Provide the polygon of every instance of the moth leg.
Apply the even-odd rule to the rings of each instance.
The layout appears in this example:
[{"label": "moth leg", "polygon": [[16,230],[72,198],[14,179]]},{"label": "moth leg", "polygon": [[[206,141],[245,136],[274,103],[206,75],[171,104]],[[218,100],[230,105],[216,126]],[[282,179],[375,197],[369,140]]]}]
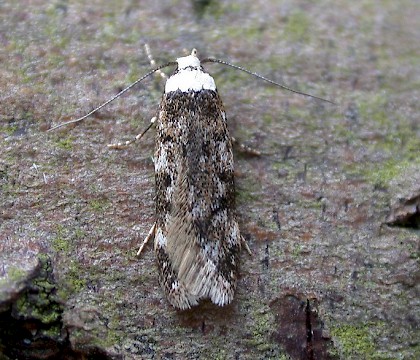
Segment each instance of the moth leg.
[{"label": "moth leg", "polygon": [[[156,62],[153,57],[151,53],[151,51],[149,45],[146,43],[144,46],[145,50],[149,60],[152,67],[153,68],[155,68],[157,66]],[[157,70],[157,72],[163,79],[167,80],[168,78],[168,77],[163,71],[159,70]]]},{"label": "moth leg", "polygon": [[[141,133],[137,135],[134,139],[125,142],[121,142],[112,144],[108,144],[108,147],[112,149],[119,150],[127,148],[129,145],[142,138],[145,133],[152,127],[156,120],[156,116],[151,119],[151,124]],[[151,65],[153,68],[156,67],[156,62],[153,57],[151,53],[150,46],[146,43],[144,46],[147,55]],[[168,78],[166,74],[162,71],[160,70],[155,71],[164,79],[167,80]]]},{"label": "moth leg", "polygon": [[232,143],[240,148],[240,150],[250,156],[261,156],[261,152],[257,150],[247,146],[239,142],[236,138],[232,137]]},{"label": "moth leg", "polygon": [[148,234],[144,240],[138,251],[136,255],[139,256],[141,253],[143,249],[150,239],[155,237],[156,226],[156,222],[155,222],[150,230]]},{"label": "moth leg", "polygon": [[245,249],[248,253],[251,257],[252,255],[252,253],[247,243],[245,238],[242,235],[241,238],[241,242],[243,245]]},{"label": "moth leg", "polygon": [[150,120],[150,123],[148,127],[141,133],[131,140],[127,141],[123,143],[119,142],[121,143],[108,144],[107,146],[112,149],[119,150],[127,148],[129,145],[142,138],[145,134],[155,123],[157,118],[156,119],[156,116]]}]

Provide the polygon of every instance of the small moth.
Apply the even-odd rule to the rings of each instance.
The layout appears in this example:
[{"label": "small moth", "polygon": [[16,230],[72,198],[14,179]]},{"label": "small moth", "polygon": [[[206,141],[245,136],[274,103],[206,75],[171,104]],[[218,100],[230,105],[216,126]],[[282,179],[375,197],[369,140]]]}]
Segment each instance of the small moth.
[{"label": "small moth", "polygon": [[[194,48],[190,55],[154,69],[109,100],[83,117],[55,127],[50,130],[66,124],[79,121],[94,113],[148,76],[168,65],[176,65],[176,69],[166,82],[165,89],[156,118],[156,141],[154,157],[156,196],[156,220],[140,248],[139,254],[148,240],[153,239],[159,272],[159,279],[168,300],[175,308],[183,310],[199,304],[200,300],[209,299],[216,305],[223,306],[231,303],[234,297],[238,275],[239,252],[246,243],[241,235],[235,215],[234,165],[231,138],[228,131],[226,114],[214,80],[203,68]],[[230,66],[258,77],[275,85],[300,94],[316,97],[293,90],[240,67],[215,59],[206,59],[201,62],[216,62]],[[136,138],[142,136],[147,130]]]},{"label": "small moth", "polygon": [[177,68],[174,74],[167,80],[158,115],[155,153],[156,207],[157,220],[151,232],[155,239],[155,248],[159,270],[160,280],[169,301],[175,308],[186,309],[198,304],[199,300],[209,298],[213,303],[222,306],[230,303],[233,299],[237,278],[239,252],[243,241],[234,213],[234,171],[232,143],[227,126],[225,111],[212,77],[204,71],[194,50],[191,55],[177,59]]}]

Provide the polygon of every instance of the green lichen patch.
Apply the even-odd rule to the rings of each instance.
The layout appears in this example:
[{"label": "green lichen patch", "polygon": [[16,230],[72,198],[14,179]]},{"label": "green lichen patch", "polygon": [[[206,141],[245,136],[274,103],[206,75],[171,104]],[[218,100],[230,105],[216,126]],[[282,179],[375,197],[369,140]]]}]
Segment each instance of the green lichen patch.
[{"label": "green lichen patch", "polygon": [[60,148],[60,149],[69,151],[72,150],[74,141],[75,140],[70,137],[66,137],[68,138],[59,138],[59,139],[56,144],[58,145],[56,146]]},{"label": "green lichen patch", "polygon": [[71,258],[69,261],[66,261],[66,266],[60,271],[60,275],[58,281],[60,285],[58,291],[58,297],[64,301],[69,298],[71,294],[81,291],[86,285],[86,279],[78,260],[71,255],[74,253],[75,245],[74,240],[83,236],[84,232],[81,228],[71,229],[74,233],[72,238],[70,237],[69,232],[71,230],[59,225],[56,228],[56,236],[51,241],[51,246],[55,253],[59,262],[62,262],[58,259]]},{"label": "green lichen patch", "polygon": [[282,350],[273,338],[273,330],[275,327],[275,318],[273,313],[268,310],[270,309],[258,307],[250,316],[251,322],[247,325],[249,326],[250,336],[246,340],[246,345],[256,350],[261,356],[261,358],[268,359],[277,359],[281,356],[284,356]]},{"label": "green lichen patch", "polygon": [[254,346],[260,351],[265,351],[270,350],[272,344],[268,341],[267,341],[270,336],[272,326],[274,319],[270,313],[266,312],[259,312],[254,318],[255,320],[253,326],[252,333],[252,337],[250,343]]},{"label": "green lichen patch", "polygon": [[27,273],[22,269],[16,266],[12,266],[8,268],[7,273],[8,278],[12,281],[17,282],[21,281],[22,280],[26,277]]},{"label": "green lichen patch", "polygon": [[345,324],[331,328],[331,334],[335,340],[335,344],[342,358],[349,359],[364,359],[368,360],[379,359],[385,359],[388,357],[382,357],[382,355],[376,347],[375,342],[375,334],[379,328],[383,327],[384,323],[366,323],[368,324],[358,325]]},{"label": "green lichen patch", "polygon": [[51,263],[49,259],[45,261],[41,259],[41,269],[39,275],[30,282],[26,289],[14,304],[12,312],[15,318],[26,320],[36,320],[45,325],[54,324],[60,321],[62,312],[63,311],[62,306],[57,296],[56,285],[53,277]]},{"label": "green lichen patch", "polygon": [[[397,161],[399,160],[390,159],[379,166],[375,166],[371,169],[365,168],[365,175],[370,182],[376,186],[381,187],[387,187],[391,180],[403,176],[404,172],[408,169],[413,166],[413,162],[407,160]],[[420,158],[417,162],[420,167]]]},{"label": "green lichen patch", "polygon": [[97,199],[92,199],[89,203],[89,207],[92,211],[96,213],[105,211],[110,205],[109,201],[107,199],[103,199],[99,198]]},{"label": "green lichen patch", "polygon": [[58,235],[52,240],[51,244],[53,249],[58,253],[65,254],[69,252],[70,250],[70,245],[67,239]]},{"label": "green lichen patch", "polygon": [[83,271],[79,264],[76,260],[72,260],[68,263],[68,267],[65,270],[63,276],[60,280],[60,288],[58,291],[59,297],[64,300],[68,299],[72,294],[77,293],[81,291],[86,287],[87,281],[86,277],[84,276]]}]

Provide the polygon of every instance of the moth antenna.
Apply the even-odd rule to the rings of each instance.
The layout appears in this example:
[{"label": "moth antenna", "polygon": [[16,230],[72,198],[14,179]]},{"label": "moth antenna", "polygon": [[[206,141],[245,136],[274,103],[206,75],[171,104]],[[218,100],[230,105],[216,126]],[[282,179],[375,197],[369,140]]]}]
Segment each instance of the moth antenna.
[{"label": "moth antenna", "polygon": [[83,120],[93,114],[107,105],[114,100],[119,97],[140,82],[154,73],[162,69],[163,68],[174,65],[177,65],[177,63],[172,61],[167,63],[163,65],[161,65],[153,69],[140,78],[130,85],[122,90],[117,94],[108,100],[104,103],[94,109],[87,114],[79,118],[60,124],[57,125],[46,131],[48,132],[54,130],[63,126],[79,122]]},{"label": "moth antenna", "polygon": [[209,58],[201,60],[201,63],[211,62],[212,63],[218,63],[229,66],[233,68],[244,72],[250,75],[252,75],[265,81],[269,83],[284,89],[301,95],[306,96],[323,101],[336,105],[334,102],[326,99],[309,94],[295,90],[286,86],[269,79],[257,73],[251,71],[244,68],[227,62],[219,59]]}]

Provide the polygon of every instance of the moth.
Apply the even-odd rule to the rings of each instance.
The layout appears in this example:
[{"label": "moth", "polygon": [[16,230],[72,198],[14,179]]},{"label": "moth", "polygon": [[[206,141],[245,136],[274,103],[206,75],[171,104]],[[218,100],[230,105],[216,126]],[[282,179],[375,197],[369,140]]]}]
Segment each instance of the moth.
[{"label": "moth", "polygon": [[237,280],[239,251],[243,242],[234,213],[234,169],[232,143],[228,130],[225,111],[212,77],[204,71],[194,50],[191,55],[177,59],[177,68],[173,75],[167,80],[157,119],[156,130],[155,165],[156,187],[156,222],[150,234],[154,239],[160,280],[169,301],[175,308],[186,309],[198,304],[199,300],[208,298],[214,303],[221,306],[228,304],[233,300]]},{"label": "moth", "polygon": [[[238,276],[238,266],[240,250],[245,244],[235,217],[235,202],[234,167],[232,141],[228,131],[226,113],[213,78],[203,69],[202,62],[216,62],[230,66],[258,77],[273,84],[294,92],[330,102],[330,101],[296,91],[242,68],[217,59],[206,59],[200,62],[195,48],[191,54],[159,67],[150,72],[109,100],[83,117],[55,127],[82,120],[100,109],[142,80],[146,77],[166,66],[175,65],[176,69],[166,82],[165,89],[156,118],[153,122],[156,127],[156,140],[154,156],[156,199],[156,220],[140,248],[139,254],[147,242],[153,238],[159,272],[159,279],[170,304],[181,310],[188,309],[199,304],[200,300],[209,299],[216,305],[223,306],[231,303],[234,297]],[[136,138],[142,136],[150,127]]]}]

